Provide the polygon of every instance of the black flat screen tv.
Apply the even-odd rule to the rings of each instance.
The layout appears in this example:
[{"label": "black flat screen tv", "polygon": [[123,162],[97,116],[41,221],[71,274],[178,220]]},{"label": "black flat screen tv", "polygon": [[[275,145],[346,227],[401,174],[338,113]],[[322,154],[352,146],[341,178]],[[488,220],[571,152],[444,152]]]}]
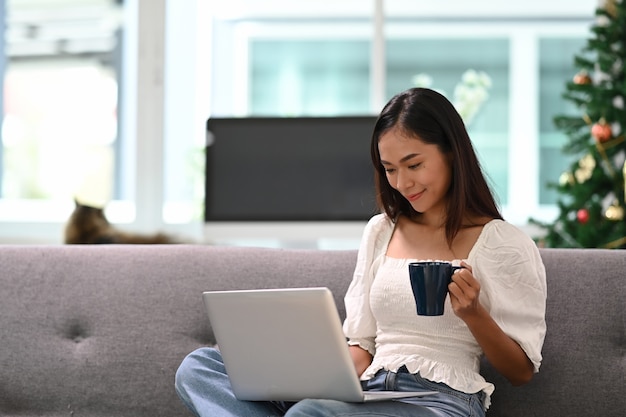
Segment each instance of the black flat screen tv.
[{"label": "black flat screen tv", "polygon": [[240,221],[360,221],[368,219],[377,212],[374,191],[374,173],[370,156],[370,141],[376,117],[372,116],[349,117],[289,117],[209,118],[207,124],[205,203],[205,222]]}]

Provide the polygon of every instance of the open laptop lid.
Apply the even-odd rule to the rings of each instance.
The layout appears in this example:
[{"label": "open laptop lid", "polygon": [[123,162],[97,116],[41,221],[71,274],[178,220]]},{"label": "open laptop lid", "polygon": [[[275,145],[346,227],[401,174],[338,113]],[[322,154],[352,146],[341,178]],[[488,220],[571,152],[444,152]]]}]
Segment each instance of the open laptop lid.
[{"label": "open laptop lid", "polygon": [[305,398],[334,398],[356,402],[361,396],[361,388],[349,354],[332,294],[327,288],[265,290],[205,292],[203,296],[212,327],[236,396],[244,400],[274,400],[295,401]]},{"label": "open laptop lid", "polygon": [[[203,300],[236,397],[242,400],[271,400],[296,401],[306,398],[323,398],[354,402],[366,401],[352,361],[332,294],[328,288],[297,288],[293,289],[277,289],[203,292]],[[385,392],[382,399],[390,399],[389,395],[407,397],[417,394]]]}]

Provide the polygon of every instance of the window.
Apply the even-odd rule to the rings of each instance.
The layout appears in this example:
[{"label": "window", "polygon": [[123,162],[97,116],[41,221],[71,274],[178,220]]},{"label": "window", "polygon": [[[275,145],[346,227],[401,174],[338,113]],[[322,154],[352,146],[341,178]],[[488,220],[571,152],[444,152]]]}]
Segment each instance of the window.
[{"label": "window", "polygon": [[[41,2],[6,1],[2,2],[6,25],[3,35],[4,55],[2,70],[4,77],[4,113],[0,151],[0,220],[3,231],[16,227],[18,240],[26,239],[29,233],[42,241],[49,241],[45,231],[38,236],[35,229],[43,223],[62,223],[73,209],[73,198],[77,197],[90,204],[99,204],[120,195],[119,182],[120,136],[118,130],[118,86],[121,7],[110,1],[104,0]],[[56,227],[57,240],[61,237]],[[24,226],[32,222],[34,227]]]},{"label": "window", "polygon": [[[573,55],[586,40],[596,1],[587,0],[568,1],[568,7],[539,0],[530,0],[521,8],[515,3],[497,1],[428,3],[385,0],[384,57],[372,52],[374,3],[359,0],[304,2],[276,0],[231,2],[155,0],[57,0],[3,0],[1,12],[6,13],[4,84],[5,107],[0,152],[0,242],[59,242],[77,190],[88,190],[92,199],[111,199],[107,212],[114,222],[146,230],[167,228],[197,235],[202,217],[203,149],[207,116],[283,115],[353,115],[377,113],[376,97],[388,97],[414,84],[414,74],[429,74],[433,87],[452,94],[465,69],[484,70],[492,80],[488,98],[468,128],[509,221],[523,226],[530,216],[547,219],[554,215],[554,194],[544,186],[548,179],[557,179],[568,160],[558,153],[564,138],[555,131],[550,118],[568,108],[559,98],[572,71]],[[384,66],[384,82],[373,83],[373,67]]]},{"label": "window", "polygon": [[[204,1],[186,2],[159,0],[60,0],[52,2],[45,0],[0,0],[0,15],[6,16],[4,78],[5,109],[0,155],[0,243],[62,243],[64,225],[72,210],[75,196],[88,203],[107,204],[107,217],[123,229],[165,230],[193,239],[200,237],[199,223],[202,218],[204,124],[208,116],[209,54],[205,45],[210,43],[210,4]],[[144,52],[139,56],[139,42]]]},{"label": "window", "polygon": [[250,39],[250,114],[257,115],[295,116],[299,115],[316,116],[331,116],[365,114],[369,113],[369,42],[366,40],[336,39],[302,40],[276,39],[278,40]]},{"label": "window", "polygon": [[[383,95],[387,98],[414,85],[416,75],[427,76],[432,88],[440,90],[452,100],[456,87],[467,70],[485,72],[491,81],[487,99],[467,126],[482,164],[489,178],[507,219],[524,227],[530,217],[547,220],[553,215],[555,198],[547,189],[546,182],[560,173],[567,159],[559,154],[562,139],[551,124],[551,116],[565,109],[560,96],[573,70],[573,56],[587,35],[591,19],[561,19],[500,17],[486,18],[482,16],[474,20],[436,19],[403,17],[387,18],[385,25],[385,82]],[[219,80],[212,97],[214,116],[270,115],[274,116],[371,114],[371,88],[372,36],[368,19],[338,17],[327,21],[316,19],[293,21],[286,19],[217,19],[215,26],[215,39],[220,39],[221,46],[216,46],[215,73]]]},{"label": "window", "polygon": [[96,59],[78,59],[25,61],[13,60],[7,67],[5,77],[5,112],[2,135],[4,160],[2,195],[3,199],[61,200],[66,200],[76,196],[86,202],[99,204],[110,199],[113,191],[113,172],[115,160],[115,143],[117,139],[117,85],[114,72]]}]

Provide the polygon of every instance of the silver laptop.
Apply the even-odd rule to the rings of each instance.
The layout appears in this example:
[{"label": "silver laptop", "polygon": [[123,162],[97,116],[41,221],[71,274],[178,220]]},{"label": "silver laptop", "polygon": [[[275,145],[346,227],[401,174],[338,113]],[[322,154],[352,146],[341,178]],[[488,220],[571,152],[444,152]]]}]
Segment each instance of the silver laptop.
[{"label": "silver laptop", "polygon": [[203,299],[235,396],[241,400],[262,400],[297,401],[306,398],[334,399],[350,402],[378,401],[427,395],[437,392],[421,392],[363,391],[351,358],[333,296],[328,288],[300,288],[296,289],[276,289],[203,292]]}]

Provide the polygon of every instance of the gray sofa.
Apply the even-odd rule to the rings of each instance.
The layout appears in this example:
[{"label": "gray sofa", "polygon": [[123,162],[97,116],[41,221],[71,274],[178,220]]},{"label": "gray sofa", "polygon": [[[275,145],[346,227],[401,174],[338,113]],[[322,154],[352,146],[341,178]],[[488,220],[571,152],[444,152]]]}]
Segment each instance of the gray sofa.
[{"label": "gray sofa", "polygon": [[[185,355],[197,347],[215,342],[199,296],[203,290],[310,286],[327,286],[334,292],[338,307],[343,315],[343,295],[350,280],[356,257],[356,251],[291,250],[191,245],[123,246],[0,246],[0,416],[173,417],[190,415],[176,397],[173,386],[175,370]],[[482,371],[497,387],[488,416],[626,416],[625,354],[626,251],[542,249],[548,280],[548,329],[541,372],[528,385],[513,388],[485,363]]]}]

